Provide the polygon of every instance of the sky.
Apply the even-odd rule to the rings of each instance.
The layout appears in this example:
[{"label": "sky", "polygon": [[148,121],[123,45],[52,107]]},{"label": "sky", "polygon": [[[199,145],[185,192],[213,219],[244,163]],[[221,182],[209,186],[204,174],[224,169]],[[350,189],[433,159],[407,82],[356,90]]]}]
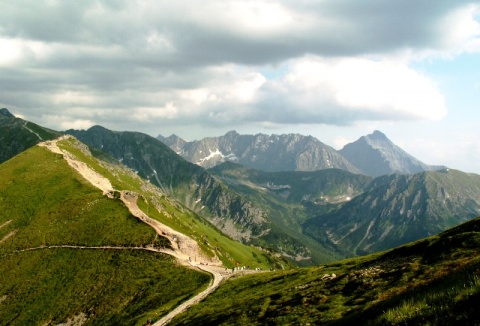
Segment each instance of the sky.
[{"label": "sky", "polygon": [[124,0],[113,1],[1,0],[0,8],[0,105],[19,117],[56,130],[83,129],[96,125],[119,131],[139,131],[154,136],[175,134],[188,141],[222,135],[231,129],[243,134],[273,134],[296,133],[313,136],[336,149],[376,130],[380,130],[397,145],[423,162],[480,174],[480,1],[420,0],[253,1],[207,0],[200,1]]}]

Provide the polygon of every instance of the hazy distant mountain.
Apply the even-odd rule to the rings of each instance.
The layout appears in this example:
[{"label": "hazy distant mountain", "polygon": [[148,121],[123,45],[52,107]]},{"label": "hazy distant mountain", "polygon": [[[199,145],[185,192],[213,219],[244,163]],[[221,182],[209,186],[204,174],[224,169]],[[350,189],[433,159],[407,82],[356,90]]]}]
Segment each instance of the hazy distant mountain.
[{"label": "hazy distant mountain", "polygon": [[164,137],[160,135],[156,138],[158,139],[168,146],[177,153],[181,152],[183,148],[187,143],[187,141],[186,141],[174,134],[172,134],[172,135],[168,137]]},{"label": "hazy distant mountain", "polygon": [[203,167],[209,168],[226,161],[232,161],[256,169],[273,172],[278,171],[312,171],[331,168],[342,169],[354,173],[360,173],[360,171],[334,149],[311,136],[305,136],[298,134],[268,135],[263,134],[251,135],[241,135],[233,130],[223,136],[206,138],[198,141],[186,142],[174,135],[167,138],[160,136],[158,138],[187,160]]},{"label": "hazy distant mountain", "polygon": [[320,241],[329,241],[351,253],[356,254],[370,253],[394,247],[415,240],[438,233],[480,215],[480,176],[449,169],[438,171],[431,171],[408,175],[393,174],[379,177],[373,180],[365,192],[326,214],[319,215],[303,225],[306,233],[311,235]]},{"label": "hazy distant mountain", "polygon": [[346,145],[338,152],[342,155],[364,173],[374,177],[393,173],[410,174],[425,171],[444,169],[444,166],[430,166],[423,163],[407,153],[399,147],[392,143],[384,134],[379,131],[375,131],[371,134],[360,138],[356,141]]},{"label": "hazy distant mountain", "polygon": [[12,114],[5,107],[0,110],[0,163],[5,161],[13,157],[34,145],[42,141],[57,138],[60,134],[60,133],[37,125],[33,123],[16,117]]}]

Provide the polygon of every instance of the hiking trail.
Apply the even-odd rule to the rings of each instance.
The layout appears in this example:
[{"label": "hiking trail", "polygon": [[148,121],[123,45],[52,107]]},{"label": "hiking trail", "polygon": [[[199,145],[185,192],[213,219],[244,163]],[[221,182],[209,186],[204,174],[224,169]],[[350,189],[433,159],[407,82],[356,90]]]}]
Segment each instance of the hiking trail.
[{"label": "hiking trail", "polygon": [[[152,325],[156,326],[165,325],[173,318],[180,313],[202,300],[216,289],[220,284],[229,274],[221,264],[220,260],[216,257],[210,258],[203,254],[196,241],[186,235],[175,230],[146,215],[137,205],[138,194],[127,190],[120,190],[120,198],[125,205],[129,210],[131,214],[150,226],[156,231],[158,235],[166,238],[170,241],[172,249],[150,249],[153,251],[159,251],[172,256],[176,258],[181,265],[199,269],[209,273],[213,276],[213,279],[205,290],[196,295],[175,308],[159,320]],[[68,164],[79,173],[94,186],[101,190],[103,194],[112,198],[115,190],[108,179],[96,172],[85,163],[78,160],[70,153],[61,149],[56,142],[66,139],[75,137],[68,135],[64,135],[54,140],[42,142],[37,145],[45,147],[54,153],[61,154]],[[192,261],[192,257],[195,257],[195,261]]]}]

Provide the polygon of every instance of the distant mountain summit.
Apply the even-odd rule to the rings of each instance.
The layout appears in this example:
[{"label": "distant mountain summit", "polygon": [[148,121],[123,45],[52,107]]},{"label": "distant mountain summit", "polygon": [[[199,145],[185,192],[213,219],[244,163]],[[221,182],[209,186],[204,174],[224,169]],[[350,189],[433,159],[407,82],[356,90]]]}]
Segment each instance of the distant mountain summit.
[{"label": "distant mountain summit", "polygon": [[172,135],[168,137],[164,137],[160,135],[156,138],[159,140],[177,153],[180,152],[187,142],[178,136],[174,134],[172,134]]},{"label": "distant mountain summit", "polygon": [[252,168],[270,172],[289,171],[312,171],[332,168],[336,168],[355,173],[362,172],[344,158],[333,148],[321,142],[314,137],[297,134],[268,135],[264,134],[250,135],[240,135],[235,131],[231,131],[222,136],[205,138],[199,141],[187,142],[174,135],[167,138],[160,136],[158,138],[184,158],[189,161],[205,168],[210,168],[227,161],[231,161]]},{"label": "distant mountain summit", "polygon": [[360,137],[357,141],[346,145],[338,152],[352,163],[365,174],[374,177],[393,173],[410,174],[426,171],[437,170],[445,168],[444,166],[431,166],[424,163],[415,158],[390,141],[383,133],[378,130],[369,135]]}]

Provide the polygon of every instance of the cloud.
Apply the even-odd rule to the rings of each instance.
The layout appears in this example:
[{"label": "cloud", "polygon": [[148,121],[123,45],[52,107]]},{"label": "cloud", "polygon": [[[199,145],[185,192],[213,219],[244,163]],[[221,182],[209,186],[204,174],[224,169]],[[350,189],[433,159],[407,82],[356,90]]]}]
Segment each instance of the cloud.
[{"label": "cloud", "polygon": [[396,62],[346,58],[340,59],[324,59],[310,56],[292,62],[290,70],[281,80],[271,82],[263,88],[262,105],[272,110],[277,110],[278,122],[282,122],[286,115],[291,123],[293,118],[299,123],[322,123],[343,124],[362,119],[381,120],[396,120],[439,119],[446,115],[446,108],[443,97],[430,79],[414,71],[404,64]]},{"label": "cloud", "polygon": [[[438,2],[410,0],[398,1],[316,1],[310,2],[288,1],[86,1],[76,2],[54,1],[19,1],[7,0],[0,3],[0,101],[3,106],[14,108],[26,117],[50,117],[48,126],[59,128],[68,125],[104,124],[116,128],[125,127],[124,119],[133,126],[129,129],[146,130],[164,124],[183,126],[202,125],[207,127],[254,123],[261,125],[312,123],[342,125],[360,120],[425,119],[441,119],[446,113],[445,101],[431,78],[412,69],[408,62],[434,55],[452,55],[464,51],[479,51],[478,5],[466,1]],[[269,76],[266,70],[275,72]]]}]

